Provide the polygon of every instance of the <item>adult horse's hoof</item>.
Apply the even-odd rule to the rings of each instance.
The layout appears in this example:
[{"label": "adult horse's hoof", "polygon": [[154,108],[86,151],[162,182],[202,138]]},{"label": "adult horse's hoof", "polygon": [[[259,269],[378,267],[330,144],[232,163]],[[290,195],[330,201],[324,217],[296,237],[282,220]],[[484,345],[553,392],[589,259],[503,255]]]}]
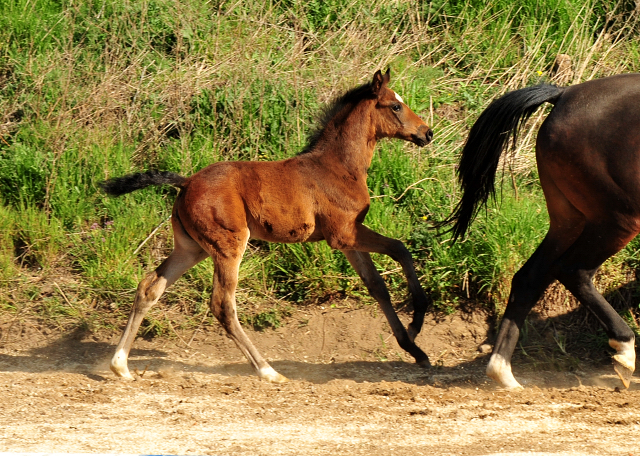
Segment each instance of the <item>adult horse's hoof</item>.
[{"label": "adult horse's hoof", "polygon": [[427,369],[432,367],[432,365],[429,360],[428,358],[418,361],[416,361],[416,364],[421,367]]},{"label": "adult horse's hoof", "polygon": [[497,382],[503,390],[514,390],[523,389],[522,385],[516,380],[512,373],[510,364],[502,355],[494,353],[491,357],[486,369],[486,375]]},{"label": "adult horse's hoof", "polygon": [[613,365],[614,369],[621,380],[625,388],[629,388],[634,369],[630,368],[628,365],[626,358],[619,355],[613,355]]}]

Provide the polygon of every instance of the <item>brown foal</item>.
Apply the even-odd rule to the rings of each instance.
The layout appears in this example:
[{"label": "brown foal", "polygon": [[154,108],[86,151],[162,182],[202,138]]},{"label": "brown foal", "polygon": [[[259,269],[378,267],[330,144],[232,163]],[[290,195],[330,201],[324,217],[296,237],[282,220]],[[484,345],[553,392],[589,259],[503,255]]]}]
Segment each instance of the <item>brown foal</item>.
[{"label": "brown foal", "polygon": [[[381,307],[400,346],[414,357],[418,364],[429,366],[428,356],[413,342],[420,330],[429,301],[417,278],[410,253],[401,241],[383,236],[362,225],[371,203],[366,181],[376,142],[385,137],[399,138],[423,146],[431,142],[432,130],[388,87],[389,75],[377,71],[371,83],[355,88],[336,100],[326,112],[321,127],[303,152],[289,159],[272,162],[218,162],[187,178],[172,173],[152,172],[131,175],[103,182],[102,187],[108,194],[119,195],[152,185],[172,184],[180,189],[172,213],[175,249],[163,263],[140,282],[130,316],[111,363],[111,370],[120,377],[132,378],[127,365],[128,355],[144,316],[166,289],[191,267],[210,256],[215,268],[211,308],[214,315],[263,379],[273,382],[283,382],[287,379],[272,368],[253,345],[238,322],[235,297],[239,266],[249,238],[288,243],[326,241],[331,247],[342,251]],[[413,318],[406,331],[395,312],[386,286],[371,259],[370,252],[386,254],[400,263],[406,276],[414,307]]]}]

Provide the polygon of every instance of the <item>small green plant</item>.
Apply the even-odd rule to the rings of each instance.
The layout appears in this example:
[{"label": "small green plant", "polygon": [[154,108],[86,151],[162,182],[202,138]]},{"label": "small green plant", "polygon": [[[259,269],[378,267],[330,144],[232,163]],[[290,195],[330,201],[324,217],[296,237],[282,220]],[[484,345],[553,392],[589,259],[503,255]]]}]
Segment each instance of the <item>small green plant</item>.
[{"label": "small green plant", "polygon": [[290,311],[276,307],[250,315],[244,313],[240,313],[239,318],[241,323],[246,326],[250,327],[257,331],[263,331],[269,328],[276,329],[283,324],[283,320],[286,316],[290,315]]},{"label": "small green plant", "polygon": [[[640,44],[633,2],[534,0],[521,2],[466,0],[421,2],[413,0],[374,5],[358,0],[251,2],[146,0],[138,2],[80,2],[0,0],[0,307],[15,312],[14,294],[38,304],[28,308],[68,328],[73,321],[120,327],[139,281],[170,253],[172,245],[169,217],[176,190],[152,187],[115,200],[100,193],[97,183],[104,179],[151,168],[190,174],[221,160],[272,160],[290,157],[302,150],[322,107],[341,92],[368,81],[375,70],[391,67],[392,87],[435,131],[434,143],[422,149],[395,140],[378,143],[368,178],[372,204],[364,223],[383,234],[403,240],[411,250],[422,281],[440,312],[454,312],[465,299],[500,309],[507,296],[511,277],[544,237],[548,222],[533,160],[535,133],[543,114],[524,129],[517,148],[517,166],[506,166],[499,205],[490,204],[474,223],[468,239],[453,245],[448,234],[438,235],[429,225],[448,216],[459,198],[455,175],[458,153],[475,118],[493,98],[505,92],[549,77],[557,53],[571,56],[574,72],[572,83],[606,75],[640,70]],[[292,245],[251,242],[241,266],[239,289],[250,296],[291,305],[317,301],[336,293],[371,302],[363,285],[343,255],[323,243]],[[214,269],[207,259],[193,268],[167,292],[163,300],[199,317],[208,306]],[[396,262],[382,255],[373,256],[396,302],[407,298],[406,281]],[[29,288],[48,289],[55,275],[73,278],[74,292],[87,294],[69,309],[63,299]],[[258,328],[278,327],[287,313],[276,307],[244,319],[244,324]],[[640,241],[634,241],[619,255],[625,268],[640,269]],[[144,325],[149,334],[170,334],[172,329],[154,310]],[[95,323],[88,316],[105,315]]]}]

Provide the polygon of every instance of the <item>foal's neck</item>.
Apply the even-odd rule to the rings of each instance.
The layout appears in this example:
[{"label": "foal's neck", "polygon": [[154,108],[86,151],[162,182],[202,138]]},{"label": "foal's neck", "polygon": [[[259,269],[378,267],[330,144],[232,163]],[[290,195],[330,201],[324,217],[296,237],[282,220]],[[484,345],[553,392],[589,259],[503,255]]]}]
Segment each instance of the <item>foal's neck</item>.
[{"label": "foal's neck", "polygon": [[345,106],[326,126],[323,132],[322,137],[315,152],[327,159],[332,168],[341,167],[349,174],[354,177],[366,176],[372,160],[374,150],[377,140],[372,115],[372,109],[375,109],[375,102],[371,100],[364,100],[356,104]]}]

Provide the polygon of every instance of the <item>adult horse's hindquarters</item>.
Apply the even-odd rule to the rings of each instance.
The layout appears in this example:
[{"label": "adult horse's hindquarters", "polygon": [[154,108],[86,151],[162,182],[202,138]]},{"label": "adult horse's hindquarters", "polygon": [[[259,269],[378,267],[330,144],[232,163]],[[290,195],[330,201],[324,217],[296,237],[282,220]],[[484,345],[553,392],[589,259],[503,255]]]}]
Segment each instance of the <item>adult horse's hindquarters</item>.
[{"label": "adult horse's hindquarters", "polygon": [[[432,131],[402,100],[396,93],[388,88],[389,71],[384,75],[377,71],[371,83],[355,88],[336,100],[326,112],[320,127],[305,150],[294,158],[273,162],[218,162],[187,178],[171,173],[147,172],[114,179],[102,183],[102,187],[108,194],[119,195],[152,185],[172,184],[180,189],[172,214],[174,250],[162,264],[140,282],[128,322],[111,363],[111,370],[118,376],[132,378],[126,361],[140,324],[149,308],[155,304],[165,290],[191,267],[210,256],[214,263],[214,283],[211,304],[212,312],[256,370],[260,377],[273,382],[287,381],[267,363],[245,334],[237,319],[235,299],[239,265],[249,238],[289,243],[325,241],[333,248],[342,250],[382,309],[400,346],[414,357],[417,363],[429,366],[428,356],[413,342],[421,328],[428,303],[428,299],[419,283],[410,254],[402,242],[382,236],[362,225],[370,204],[366,180],[376,141],[386,137],[398,138],[423,146],[431,141]],[[394,311],[386,285],[371,260],[370,252],[387,254],[400,263],[407,278],[415,309],[413,319],[406,331]]]},{"label": "adult horse's hindquarters", "polygon": [[553,280],[558,280],[599,318],[608,336],[610,345],[618,352],[613,356],[614,368],[627,388],[635,367],[635,337],[630,328],[595,288],[591,279],[605,260],[620,250],[640,232],[640,74],[626,74],[595,80],[564,88],[544,84],[511,92],[492,102],[480,116],[472,128],[463,150],[458,173],[463,195],[453,214],[445,223],[454,223],[452,230],[455,238],[463,237],[478,210],[494,192],[494,180],[501,154],[507,148],[511,137],[514,143],[520,126],[545,101],[555,105],[539,130],[536,145],[537,164],[550,218],[550,229],[539,247],[513,278],[510,296],[486,373],[507,389],[521,387],[512,374],[510,361],[526,316]]}]

